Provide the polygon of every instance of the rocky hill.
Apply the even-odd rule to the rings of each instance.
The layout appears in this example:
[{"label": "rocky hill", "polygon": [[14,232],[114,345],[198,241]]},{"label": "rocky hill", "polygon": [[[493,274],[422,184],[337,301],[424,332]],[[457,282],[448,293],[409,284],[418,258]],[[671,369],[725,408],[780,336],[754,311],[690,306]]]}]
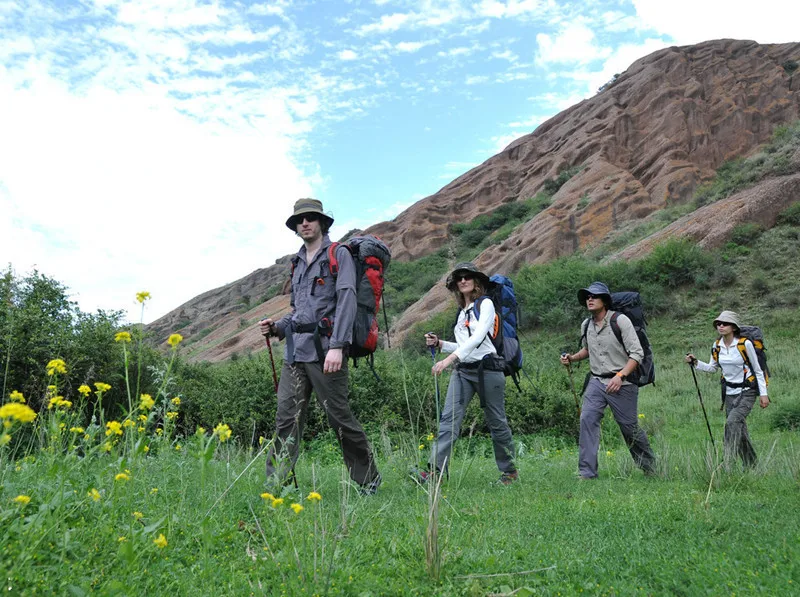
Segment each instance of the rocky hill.
[{"label": "rocky hill", "polygon": [[[638,60],[595,96],[567,109],[434,194],[416,203],[390,222],[379,223],[366,230],[384,238],[398,260],[416,259],[448,245],[450,223],[467,222],[506,203],[532,198],[562,172],[573,167],[577,172],[554,195],[549,207],[515,229],[504,242],[488,247],[475,261],[486,270],[513,274],[522,264],[547,261],[595,245],[665,207],[689,201],[699,184],[709,179],[724,161],[748,154],[769,139],[775,127],[800,119],[800,44],[761,45],[751,41],[717,40],[692,46],[667,48]],[[277,311],[286,298],[277,297],[262,306],[257,298],[286,279],[286,257],[274,265],[196,298],[148,326],[160,340],[180,327],[185,336],[196,339],[192,358],[210,360],[226,359],[232,352],[219,347],[236,336],[235,350],[258,350],[264,341],[245,327],[262,311]],[[735,197],[706,206],[620,254],[627,258],[645,253],[658,239],[671,235],[690,236],[711,246],[723,242],[734,225],[749,218],[770,226],[781,207],[798,194],[798,177],[788,175],[786,180],[770,180]],[[410,308],[393,325],[396,335],[445,306],[443,287],[439,284]],[[224,341],[214,332],[197,341],[204,327],[230,330]],[[234,320],[242,329],[230,331]]]}]

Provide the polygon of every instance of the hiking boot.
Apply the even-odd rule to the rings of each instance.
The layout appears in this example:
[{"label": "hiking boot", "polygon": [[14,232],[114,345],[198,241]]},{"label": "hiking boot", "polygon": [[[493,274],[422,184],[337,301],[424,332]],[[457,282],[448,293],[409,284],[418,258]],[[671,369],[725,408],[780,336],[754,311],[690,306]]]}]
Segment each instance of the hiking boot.
[{"label": "hiking boot", "polygon": [[430,471],[417,467],[413,467],[409,472],[409,474],[414,481],[421,485],[425,485],[430,479],[432,475]]},{"label": "hiking boot", "polygon": [[368,496],[375,495],[378,489],[382,482],[382,478],[380,474],[379,473],[371,482],[361,485],[358,490],[360,495],[364,496]]},{"label": "hiking boot", "polygon": [[500,484],[508,486],[519,480],[518,470],[512,472],[505,472],[501,474],[499,481]]}]

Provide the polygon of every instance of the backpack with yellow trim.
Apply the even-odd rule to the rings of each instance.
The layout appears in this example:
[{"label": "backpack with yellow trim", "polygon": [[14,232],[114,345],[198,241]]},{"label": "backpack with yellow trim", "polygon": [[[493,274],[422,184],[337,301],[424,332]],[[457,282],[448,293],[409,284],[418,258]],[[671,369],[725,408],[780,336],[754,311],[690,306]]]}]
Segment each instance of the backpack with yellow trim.
[{"label": "backpack with yellow trim", "polygon": [[[750,340],[754,347],[759,365],[764,374],[765,381],[768,386],[770,374],[767,359],[763,333],[759,326],[741,326],[737,343],[737,347],[744,361],[748,374],[745,379],[749,386],[754,387],[757,383],[745,346],[745,341]],[[719,365],[720,340],[718,339],[715,343],[712,349],[712,357]]]}]

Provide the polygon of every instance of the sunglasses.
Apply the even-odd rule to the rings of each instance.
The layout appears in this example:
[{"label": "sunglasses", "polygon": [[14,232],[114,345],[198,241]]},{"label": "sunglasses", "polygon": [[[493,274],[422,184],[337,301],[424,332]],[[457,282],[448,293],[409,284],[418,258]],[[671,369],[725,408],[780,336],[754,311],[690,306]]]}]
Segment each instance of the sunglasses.
[{"label": "sunglasses", "polygon": [[318,221],[320,219],[320,215],[316,213],[307,213],[298,215],[298,224],[304,220],[310,223]]},{"label": "sunglasses", "polygon": [[454,280],[457,282],[464,281],[469,281],[474,279],[474,276],[471,274],[458,274],[454,276]]},{"label": "sunglasses", "polygon": [[725,326],[732,326],[733,324],[720,321],[716,321],[715,324],[716,327]]},{"label": "sunglasses", "polygon": [[602,298],[601,295],[589,294],[586,295],[586,300],[593,299],[600,299]]}]

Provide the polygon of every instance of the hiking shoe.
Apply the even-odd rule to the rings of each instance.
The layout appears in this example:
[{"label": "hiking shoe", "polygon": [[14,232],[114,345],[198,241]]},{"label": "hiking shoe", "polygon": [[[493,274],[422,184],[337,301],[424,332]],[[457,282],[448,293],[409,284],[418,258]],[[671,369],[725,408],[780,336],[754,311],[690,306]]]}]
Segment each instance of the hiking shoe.
[{"label": "hiking shoe", "polygon": [[359,491],[360,495],[364,496],[368,496],[375,495],[378,489],[382,482],[382,478],[380,474],[376,474],[378,475],[370,482],[359,487]]},{"label": "hiking shoe", "polygon": [[518,471],[511,472],[505,472],[500,476],[499,483],[507,486],[512,484],[519,479]]},{"label": "hiking shoe", "polygon": [[430,479],[432,475],[430,471],[417,467],[413,467],[409,472],[409,474],[414,481],[421,485],[426,484]]}]

